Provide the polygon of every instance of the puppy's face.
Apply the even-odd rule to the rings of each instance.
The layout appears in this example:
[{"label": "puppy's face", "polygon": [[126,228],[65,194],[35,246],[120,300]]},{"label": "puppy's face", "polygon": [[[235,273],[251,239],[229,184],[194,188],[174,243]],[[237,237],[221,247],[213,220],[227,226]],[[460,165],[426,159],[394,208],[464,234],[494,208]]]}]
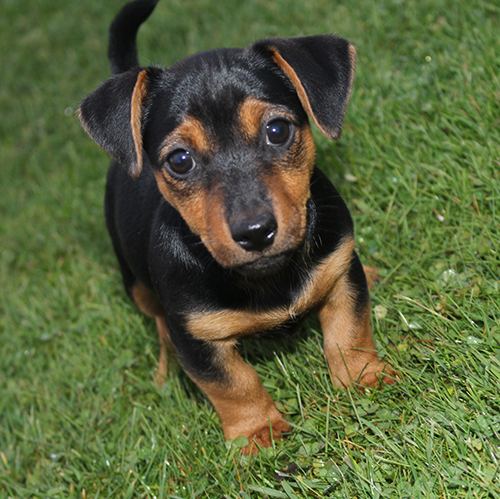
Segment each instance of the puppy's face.
[{"label": "puppy's face", "polygon": [[[142,129],[142,142],[153,166],[160,191],[168,202],[177,209],[192,231],[199,236],[212,255],[221,265],[247,274],[271,272],[279,268],[303,242],[307,219],[307,202],[310,195],[309,184],[314,162],[315,149],[308,120],[295,91],[286,86],[286,80],[278,75],[269,75],[257,85],[252,84],[258,77],[248,61],[238,52],[202,54],[189,63],[178,64],[169,70],[169,76],[176,75],[167,100],[157,85],[151,85],[146,74],[142,83],[152,97],[146,105],[149,109],[146,125]],[[136,96],[147,95],[147,91],[136,89]]]},{"label": "puppy's face", "polygon": [[87,98],[80,108],[80,117],[89,134],[128,169],[132,176],[139,176],[145,155],[151,164],[161,193],[170,204],[177,209],[193,233],[197,234],[219,264],[248,275],[268,274],[278,270],[303,243],[307,224],[307,205],[310,195],[310,179],[314,165],[315,149],[308,119],[312,118],[323,133],[332,138],[338,138],[351,87],[355,50],[344,40],[332,37],[307,37],[303,38],[262,42],[244,49],[224,49],[200,53],[181,61],[169,69],[150,68],[133,70],[114,77]]}]

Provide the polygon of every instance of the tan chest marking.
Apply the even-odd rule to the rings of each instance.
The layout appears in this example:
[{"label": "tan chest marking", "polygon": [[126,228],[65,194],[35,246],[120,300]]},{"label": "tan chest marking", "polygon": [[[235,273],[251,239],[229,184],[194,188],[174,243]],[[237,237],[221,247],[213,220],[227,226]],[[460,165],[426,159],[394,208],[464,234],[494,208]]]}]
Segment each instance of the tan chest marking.
[{"label": "tan chest marking", "polygon": [[240,337],[275,328],[289,320],[299,316],[309,311],[323,301],[335,286],[339,279],[349,268],[355,243],[352,236],[348,236],[341,243],[338,249],[313,270],[309,280],[299,297],[288,307],[278,308],[266,311],[228,310],[197,312],[190,314],[187,319],[187,326],[190,333],[197,338],[204,340],[223,340]]}]

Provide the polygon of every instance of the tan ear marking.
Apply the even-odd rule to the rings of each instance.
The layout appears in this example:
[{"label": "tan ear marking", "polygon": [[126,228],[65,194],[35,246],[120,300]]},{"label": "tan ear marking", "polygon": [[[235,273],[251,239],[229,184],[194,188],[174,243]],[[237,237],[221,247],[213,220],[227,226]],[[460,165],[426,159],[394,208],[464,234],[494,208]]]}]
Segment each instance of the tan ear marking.
[{"label": "tan ear marking", "polygon": [[272,52],[274,61],[290,80],[294,86],[296,90],[303,107],[308,115],[313,121],[318,128],[325,136],[335,140],[339,138],[338,134],[333,134],[324,128],[318,121],[313,111],[307,94],[298,76],[291,66],[290,66],[276,49],[272,47],[267,48]]},{"label": "tan ear marking", "polygon": [[[350,82],[349,89],[347,97],[346,102],[349,102],[352,91],[354,79],[356,60],[356,49],[354,45],[350,44],[349,44],[348,48],[350,63],[351,61],[351,65]],[[345,111],[344,109],[344,113],[345,115]]]},{"label": "tan ear marking", "polygon": [[136,166],[131,173],[133,177],[137,177],[141,172],[143,163],[142,154],[142,135],[141,131],[142,117],[142,112],[144,100],[147,94],[147,70],[143,70],[138,76],[131,100],[131,123],[132,133],[137,160]]}]

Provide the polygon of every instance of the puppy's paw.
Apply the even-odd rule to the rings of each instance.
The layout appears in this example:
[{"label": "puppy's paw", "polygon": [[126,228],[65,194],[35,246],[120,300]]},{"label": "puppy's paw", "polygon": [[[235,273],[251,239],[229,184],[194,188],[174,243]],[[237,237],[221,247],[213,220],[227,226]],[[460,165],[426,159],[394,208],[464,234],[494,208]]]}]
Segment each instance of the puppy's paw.
[{"label": "puppy's paw", "polygon": [[340,387],[346,388],[351,387],[355,387],[361,390],[368,388],[384,387],[382,385],[390,385],[396,383],[399,378],[397,373],[387,362],[378,360],[375,356],[374,358],[364,359],[363,360],[357,359],[357,362],[352,362],[350,366],[343,365],[342,368],[336,370],[333,374],[335,384]]},{"label": "puppy's paw", "polygon": [[354,378],[354,384],[359,388],[363,390],[364,388],[375,387],[394,384],[399,380],[398,375],[394,369],[386,362],[378,362],[374,364],[369,364],[365,370],[359,374],[357,378]]},{"label": "puppy's paw", "polygon": [[377,284],[380,282],[381,277],[378,269],[364,265],[363,266],[363,270],[364,270],[369,290],[372,290],[375,286]]},{"label": "puppy's paw", "polygon": [[254,454],[258,453],[259,448],[272,446],[272,440],[278,441],[283,438],[283,434],[291,431],[291,426],[283,420],[278,420],[257,430],[251,435],[246,435],[251,444],[241,450],[243,454]]}]

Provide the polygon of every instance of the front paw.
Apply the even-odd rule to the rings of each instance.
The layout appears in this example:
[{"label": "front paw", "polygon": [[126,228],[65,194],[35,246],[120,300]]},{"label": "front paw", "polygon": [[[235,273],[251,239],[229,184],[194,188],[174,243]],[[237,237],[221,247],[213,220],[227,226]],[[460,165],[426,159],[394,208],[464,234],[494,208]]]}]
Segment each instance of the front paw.
[{"label": "front paw", "polygon": [[364,265],[363,264],[363,268],[365,275],[366,279],[369,290],[373,290],[375,286],[375,285],[379,283],[381,279],[379,270],[376,268],[371,267]]},{"label": "front paw", "polygon": [[354,380],[354,385],[360,388],[378,387],[384,385],[390,385],[396,383],[398,380],[398,375],[394,369],[386,362],[378,362],[373,364],[368,364],[365,370],[358,374],[358,375]]},{"label": "front paw", "polygon": [[283,434],[291,431],[291,426],[283,420],[279,420],[257,430],[250,435],[245,435],[248,439],[250,443],[249,445],[241,450],[242,454],[257,454],[259,449],[259,448],[272,447],[272,440],[278,441],[283,438]]},{"label": "front paw", "polygon": [[365,360],[358,360],[350,365],[343,365],[341,369],[337,369],[332,373],[335,385],[344,388],[353,386],[362,390],[372,387],[380,387],[393,384],[399,380],[397,372],[385,361],[379,361],[376,357]]},{"label": "front paw", "polygon": [[236,438],[240,436],[244,436],[249,440],[249,445],[241,449],[243,454],[254,454],[258,453],[259,448],[270,447],[273,440],[278,441],[283,438],[283,434],[291,431],[291,427],[288,423],[284,421],[282,416],[277,409],[273,407],[267,417],[261,417],[256,420],[252,418],[250,420],[242,421],[238,424],[232,424],[231,426],[223,425],[224,433],[227,440]]}]

